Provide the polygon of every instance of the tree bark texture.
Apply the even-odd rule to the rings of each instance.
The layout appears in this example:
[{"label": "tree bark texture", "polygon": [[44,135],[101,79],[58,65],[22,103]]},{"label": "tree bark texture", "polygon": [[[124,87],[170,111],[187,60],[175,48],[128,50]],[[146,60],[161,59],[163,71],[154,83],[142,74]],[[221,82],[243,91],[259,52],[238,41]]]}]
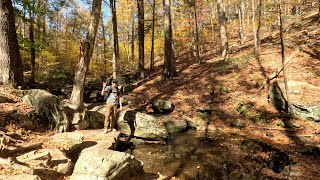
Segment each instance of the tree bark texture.
[{"label": "tree bark texture", "polygon": [[15,21],[14,12],[11,0],[4,0],[6,1],[1,1],[0,6],[0,82],[7,84],[11,84],[16,87],[23,84],[23,69],[21,61],[15,26]]},{"label": "tree bark texture", "polygon": [[81,41],[80,51],[80,55],[78,63],[76,68],[74,81],[72,94],[71,95],[71,103],[78,106],[80,108],[84,107],[83,106],[83,99],[84,85],[91,58],[92,58],[93,51],[96,35],[97,30],[99,23],[101,11],[101,6],[102,0],[93,0],[92,6],[91,19],[87,34],[85,39]]},{"label": "tree bark texture", "polygon": [[138,11],[138,30],[139,48],[139,70],[140,78],[144,78],[144,2],[143,0],[139,0],[137,1]]},{"label": "tree bark texture", "polygon": [[226,25],[226,19],[224,7],[223,2],[222,0],[217,0],[217,7],[219,19],[220,25],[220,34],[221,42],[222,52],[222,56],[225,60],[228,50],[228,41]]},{"label": "tree bark texture", "polygon": [[116,6],[116,0],[110,0],[110,5],[112,16],[113,34],[114,45],[113,60],[113,77],[114,79],[117,78],[117,64],[119,60],[120,56],[119,51],[119,43],[118,36],[117,23]]},{"label": "tree bark texture", "polygon": [[173,37],[171,19],[171,0],[163,0],[163,4],[165,19],[164,25],[165,37],[165,49],[164,47],[165,52],[164,65],[163,73],[163,77],[166,79],[176,76],[175,54],[174,52],[173,43]]},{"label": "tree bark texture", "polygon": [[151,71],[154,70],[154,41],[155,25],[155,12],[156,4],[156,0],[153,0],[152,13],[152,42],[151,49],[150,64],[150,69]]}]

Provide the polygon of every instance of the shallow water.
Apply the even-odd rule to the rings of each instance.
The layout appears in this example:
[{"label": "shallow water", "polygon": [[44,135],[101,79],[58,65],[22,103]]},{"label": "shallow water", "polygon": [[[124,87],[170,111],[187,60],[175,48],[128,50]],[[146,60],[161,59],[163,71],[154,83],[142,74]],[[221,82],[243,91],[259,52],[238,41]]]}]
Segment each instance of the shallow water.
[{"label": "shallow water", "polygon": [[[167,144],[163,145],[159,144],[137,145],[132,153],[136,158],[144,162],[144,169],[146,173],[156,175],[159,173],[164,176],[181,178],[182,179],[234,179],[243,178],[242,172],[234,173],[228,172],[228,163],[232,164],[233,159],[230,156],[230,151],[223,144],[224,142],[229,140],[232,138],[239,138],[235,135],[229,135],[216,133],[206,134],[197,133],[196,131],[188,131],[188,132],[177,134],[169,138]],[[230,174],[235,178],[230,178]],[[235,168],[230,171],[233,171]]]}]

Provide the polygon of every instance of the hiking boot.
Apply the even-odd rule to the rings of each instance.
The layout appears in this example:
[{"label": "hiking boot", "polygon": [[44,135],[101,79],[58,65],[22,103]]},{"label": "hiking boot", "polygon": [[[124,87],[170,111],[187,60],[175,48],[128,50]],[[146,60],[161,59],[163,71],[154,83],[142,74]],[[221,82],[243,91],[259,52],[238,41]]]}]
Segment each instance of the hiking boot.
[{"label": "hiking boot", "polygon": [[103,133],[106,134],[108,133],[108,129],[104,129]]},{"label": "hiking boot", "polygon": [[114,129],[113,128],[112,132],[116,132],[118,130]]}]

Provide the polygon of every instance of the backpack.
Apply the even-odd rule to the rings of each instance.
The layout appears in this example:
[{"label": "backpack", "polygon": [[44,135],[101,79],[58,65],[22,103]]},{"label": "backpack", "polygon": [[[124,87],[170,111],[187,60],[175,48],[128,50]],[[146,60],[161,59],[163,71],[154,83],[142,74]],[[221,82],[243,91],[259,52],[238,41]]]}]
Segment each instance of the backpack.
[{"label": "backpack", "polygon": [[[104,96],[103,100],[106,101],[107,101],[107,100],[110,95],[112,91],[112,86]],[[117,94],[119,97],[119,90],[117,86],[116,90],[117,88]],[[108,86],[106,87],[111,87],[109,86]]]}]

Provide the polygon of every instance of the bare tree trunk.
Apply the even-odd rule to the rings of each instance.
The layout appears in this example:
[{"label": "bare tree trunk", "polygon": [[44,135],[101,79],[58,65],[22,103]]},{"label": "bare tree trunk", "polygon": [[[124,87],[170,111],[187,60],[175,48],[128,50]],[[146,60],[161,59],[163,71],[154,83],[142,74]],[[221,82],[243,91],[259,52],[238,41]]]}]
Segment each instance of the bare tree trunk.
[{"label": "bare tree trunk", "polygon": [[254,46],[254,53],[256,57],[257,55],[257,38],[255,20],[255,12],[256,8],[255,7],[255,2],[256,4],[255,0],[252,0],[252,28],[253,32]]},{"label": "bare tree trunk", "polygon": [[106,76],[106,72],[107,56],[106,37],[105,38],[106,34],[106,31],[103,19],[103,15],[101,15],[102,32],[103,34],[102,33],[103,37],[103,63],[105,67],[104,66],[105,71],[104,73]]},{"label": "bare tree trunk", "polygon": [[77,110],[83,108],[84,104],[83,103],[83,99],[84,85],[87,73],[89,67],[90,61],[92,57],[95,40],[96,36],[97,28],[99,24],[100,17],[101,11],[101,6],[102,0],[93,0],[92,6],[91,19],[90,25],[89,25],[87,34],[85,39],[81,41],[80,51],[80,55],[78,63],[76,68],[72,94],[71,95],[71,103],[78,106]]},{"label": "bare tree trunk", "polygon": [[220,34],[221,38],[222,54],[223,59],[226,59],[227,54],[228,50],[228,41],[226,25],[226,20],[224,7],[223,2],[222,0],[217,0],[217,7],[219,19],[220,25]]},{"label": "bare tree trunk", "polygon": [[145,74],[144,73],[144,1],[142,0],[137,0],[138,10],[138,28],[139,48],[139,70],[140,78],[144,78]]},{"label": "bare tree trunk", "polygon": [[165,33],[165,54],[164,63],[163,76],[165,79],[170,78],[171,78],[177,75],[175,61],[175,55],[173,45],[173,38],[171,18],[171,0],[163,0],[163,4],[165,19],[164,25]]},{"label": "bare tree trunk", "polygon": [[280,23],[280,28],[281,46],[282,62],[283,70],[283,74],[285,86],[286,95],[288,104],[289,115],[290,114],[292,118],[294,118],[294,114],[290,98],[289,93],[288,81],[287,77],[287,73],[285,61],[285,53],[284,46],[283,29],[283,24],[282,19],[281,6],[282,5],[278,4],[279,17]]},{"label": "bare tree trunk", "polygon": [[213,2],[210,2],[210,9],[209,7],[210,11],[210,23],[211,27],[212,41],[213,43],[215,40],[215,35],[214,26],[214,22],[213,21],[215,17],[214,18],[213,7]]},{"label": "bare tree trunk", "polygon": [[47,43],[46,32],[46,20],[47,4],[47,0],[43,0],[43,5],[42,3],[43,7],[43,11],[45,12],[43,16],[42,14],[41,20],[42,28],[42,40],[45,45]]},{"label": "bare tree trunk", "polygon": [[34,30],[34,15],[33,11],[34,7],[34,4],[31,3],[29,9],[28,7],[29,11],[30,24],[29,29],[29,38],[31,43],[30,52],[31,71],[31,76],[29,80],[30,83],[35,83],[35,51],[35,47]]},{"label": "bare tree trunk", "polygon": [[196,2],[194,2],[194,12],[195,28],[195,36],[196,52],[196,56],[199,63],[200,65],[201,61],[200,57],[199,42],[199,33],[198,26],[197,11]]},{"label": "bare tree trunk", "polygon": [[258,21],[257,36],[257,52],[256,52],[258,57],[260,57],[260,50],[261,46],[260,48],[261,42],[261,14],[262,4],[262,0],[259,0],[258,9]]},{"label": "bare tree trunk", "polygon": [[113,78],[115,79],[117,76],[117,62],[118,62],[120,57],[119,50],[119,43],[118,38],[117,23],[116,6],[116,0],[110,0],[110,6],[112,14],[113,33],[114,46],[113,59]]},{"label": "bare tree trunk", "polygon": [[153,16],[152,23],[152,42],[151,49],[150,64],[150,71],[153,71],[154,69],[154,39],[155,23],[155,16],[156,0],[153,0],[152,13],[152,18]]},{"label": "bare tree trunk", "polygon": [[18,85],[23,85],[23,69],[21,61],[17,37],[15,26],[15,21],[14,12],[11,0],[5,0],[0,3],[0,82],[7,84],[11,84],[15,87],[20,86]]},{"label": "bare tree trunk", "polygon": [[241,45],[243,45],[245,41],[245,30],[244,15],[244,9],[245,3],[244,5],[244,0],[240,0],[240,3],[238,9],[239,26],[240,28],[239,27],[240,35],[240,39]]},{"label": "bare tree trunk", "polygon": [[135,56],[134,52],[135,50],[134,51],[135,47],[134,49],[135,45],[134,46],[135,38],[135,25],[134,14],[133,16],[132,23],[132,27],[131,42],[131,62],[132,66],[134,66],[134,62]]}]

